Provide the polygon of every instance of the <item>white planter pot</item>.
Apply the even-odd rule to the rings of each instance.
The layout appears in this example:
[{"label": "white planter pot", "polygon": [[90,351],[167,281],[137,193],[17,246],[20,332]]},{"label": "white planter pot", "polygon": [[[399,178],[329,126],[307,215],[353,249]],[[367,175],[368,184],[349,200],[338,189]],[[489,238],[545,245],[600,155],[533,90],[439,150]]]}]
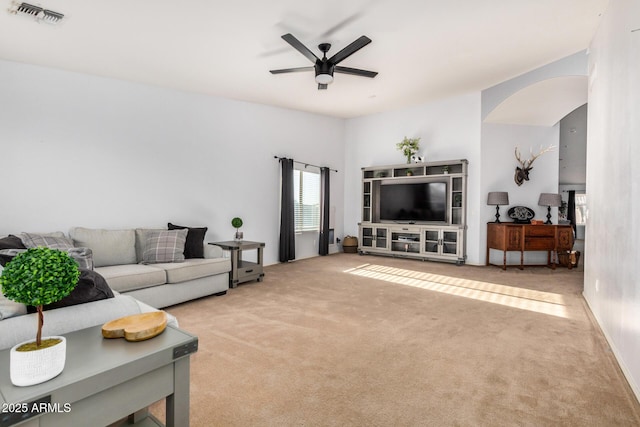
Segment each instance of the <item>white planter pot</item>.
[{"label": "white planter pot", "polygon": [[15,351],[18,347],[33,340],[26,341],[18,344],[11,348],[10,353],[10,378],[12,383],[17,386],[26,386],[38,384],[49,380],[60,374],[64,368],[66,357],[66,338],[59,336],[50,336],[42,339],[56,338],[62,341],[54,346],[32,351],[23,352]]}]

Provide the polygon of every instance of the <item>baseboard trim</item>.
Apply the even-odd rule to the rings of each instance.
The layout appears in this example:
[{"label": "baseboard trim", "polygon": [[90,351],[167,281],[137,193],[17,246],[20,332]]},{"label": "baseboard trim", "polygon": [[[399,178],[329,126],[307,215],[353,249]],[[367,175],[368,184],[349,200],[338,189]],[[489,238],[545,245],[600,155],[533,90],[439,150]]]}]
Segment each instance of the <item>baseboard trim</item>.
[{"label": "baseboard trim", "polygon": [[601,326],[602,324],[597,314],[593,311],[588,299],[583,291],[582,295],[588,310],[588,314],[602,333],[606,340],[617,363],[625,379],[637,401],[640,403],[640,387],[635,382],[630,371],[625,364],[617,348],[605,329]]}]

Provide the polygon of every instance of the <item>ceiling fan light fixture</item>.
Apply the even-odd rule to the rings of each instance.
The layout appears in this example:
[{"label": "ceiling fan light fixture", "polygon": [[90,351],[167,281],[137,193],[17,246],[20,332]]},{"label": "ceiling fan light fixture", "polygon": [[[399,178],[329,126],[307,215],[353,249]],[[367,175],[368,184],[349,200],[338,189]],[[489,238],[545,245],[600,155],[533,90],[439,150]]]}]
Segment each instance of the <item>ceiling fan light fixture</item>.
[{"label": "ceiling fan light fixture", "polygon": [[318,84],[329,84],[333,82],[333,75],[326,73],[320,73],[316,75],[315,79]]},{"label": "ceiling fan light fixture", "polygon": [[379,73],[370,71],[336,65],[372,41],[368,37],[362,36],[347,46],[331,57],[327,59],[327,52],[331,49],[331,44],[327,43],[322,43],[318,45],[318,49],[323,53],[322,60],[291,34],[289,33],[282,36],[283,39],[314,64],[314,66],[291,68],[287,69],[269,70],[273,74],[290,73],[294,72],[315,70],[315,81],[318,85],[318,90],[326,90],[328,85],[334,81],[334,71],[340,73],[372,78]]}]

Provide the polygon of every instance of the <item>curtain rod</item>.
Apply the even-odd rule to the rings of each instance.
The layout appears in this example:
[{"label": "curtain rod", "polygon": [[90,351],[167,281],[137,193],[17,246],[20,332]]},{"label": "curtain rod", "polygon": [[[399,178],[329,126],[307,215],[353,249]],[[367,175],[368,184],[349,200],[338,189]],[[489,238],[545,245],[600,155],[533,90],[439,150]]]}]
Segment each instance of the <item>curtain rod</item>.
[{"label": "curtain rod", "polygon": [[[323,168],[320,166],[315,165],[308,163],[302,162],[293,160],[294,163],[302,164],[306,166],[304,167],[310,166],[318,168]],[[279,160],[288,159],[285,157],[274,156],[274,158]],[[334,172],[338,172],[338,170],[329,168],[329,170]]]}]

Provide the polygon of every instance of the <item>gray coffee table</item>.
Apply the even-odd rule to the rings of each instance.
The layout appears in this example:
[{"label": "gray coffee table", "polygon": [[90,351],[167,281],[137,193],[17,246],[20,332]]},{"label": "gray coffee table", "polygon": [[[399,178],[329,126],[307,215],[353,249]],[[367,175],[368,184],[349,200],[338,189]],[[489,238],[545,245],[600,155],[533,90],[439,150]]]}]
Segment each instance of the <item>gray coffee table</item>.
[{"label": "gray coffee table", "polygon": [[123,339],[103,339],[101,333],[101,325],[67,334],[67,356],[64,371],[57,377],[44,383],[27,387],[16,387],[11,384],[9,376],[9,350],[0,351],[0,427],[16,425],[27,426],[93,426],[122,425],[155,426],[162,425],[157,419],[149,414],[146,407],[166,397],[166,426],[185,427],[189,425],[189,392],[190,354],[197,352],[198,338],[184,331],[169,327],[161,334],[149,340],[138,342],[128,342]]}]

